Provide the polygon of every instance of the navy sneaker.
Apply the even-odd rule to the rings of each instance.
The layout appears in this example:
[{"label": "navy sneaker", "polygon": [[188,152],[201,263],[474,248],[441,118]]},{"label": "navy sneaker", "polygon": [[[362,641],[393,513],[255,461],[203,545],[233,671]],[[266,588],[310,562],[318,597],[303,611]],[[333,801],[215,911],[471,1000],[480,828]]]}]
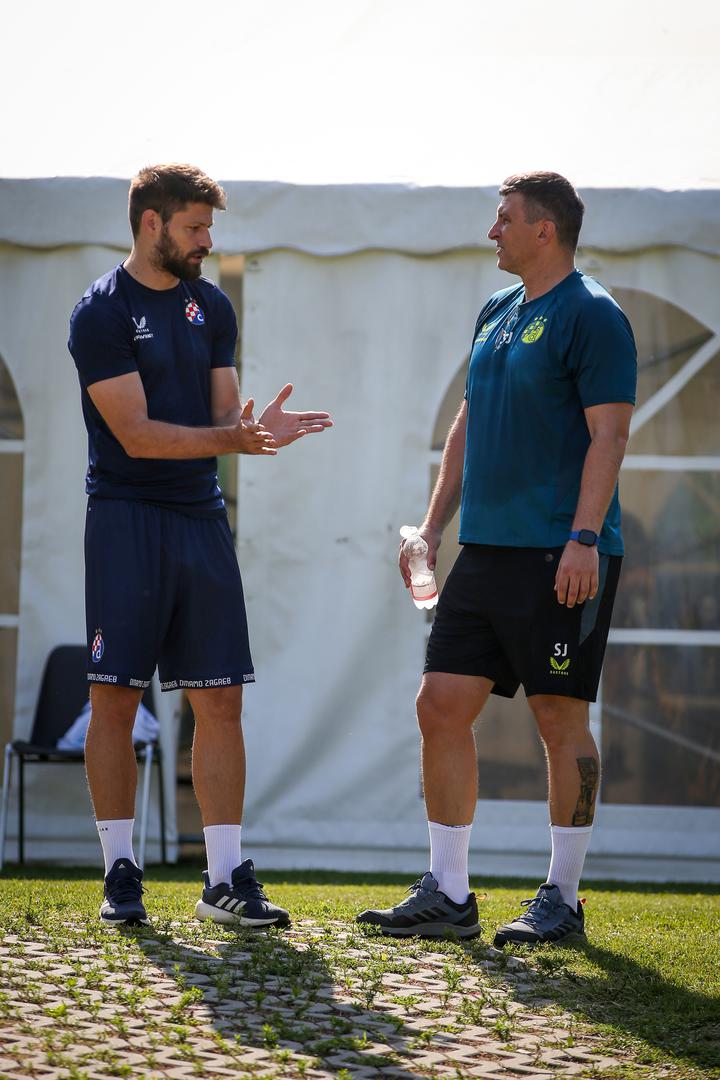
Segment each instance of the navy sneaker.
[{"label": "navy sneaker", "polygon": [[517,944],[557,943],[572,937],[584,935],[584,916],[582,902],[579,902],[576,911],[564,903],[560,891],[556,885],[545,883],[538,890],[536,896],[521,902],[526,911],[515,920],[499,928],[495,935],[494,944],[496,948],[502,948],[506,943]]},{"label": "navy sneaker", "polygon": [[147,913],[142,900],[143,886],[142,888],[143,872],[128,859],[121,858],[116,860],[104,880],[104,899],[99,912],[101,920],[110,924],[149,925]]},{"label": "navy sneaker", "polygon": [[262,884],[256,880],[253,862],[249,859],[233,870],[231,884],[223,883],[210,887],[208,871],[203,871],[204,887],[202,895],[195,908],[196,917],[201,920],[210,919],[218,923],[233,924],[260,928],[269,926],[286,927],[290,924],[289,912],[272,904],[263,892]]},{"label": "navy sneaker", "polygon": [[439,890],[438,883],[431,873],[427,872],[424,876],[413,884],[408,891],[411,895],[393,908],[376,910],[370,909],[364,911],[357,916],[357,923],[376,926],[386,935],[401,937],[417,935],[423,937],[439,937],[451,934],[461,938],[470,938],[478,935],[481,931],[475,894],[471,892],[464,902],[457,904]]}]

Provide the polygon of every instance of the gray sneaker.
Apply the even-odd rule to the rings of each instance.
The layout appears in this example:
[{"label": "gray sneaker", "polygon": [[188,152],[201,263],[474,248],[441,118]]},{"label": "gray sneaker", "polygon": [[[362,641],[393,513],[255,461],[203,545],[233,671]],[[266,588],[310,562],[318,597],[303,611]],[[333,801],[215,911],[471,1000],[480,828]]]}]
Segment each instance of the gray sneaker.
[{"label": "gray sneaker", "polygon": [[495,948],[502,948],[506,943],[523,944],[555,943],[584,934],[584,916],[582,902],[579,902],[576,911],[563,902],[561,894],[556,885],[545,883],[539,888],[535,897],[520,902],[527,910],[515,920],[499,928],[495,935],[494,944]]},{"label": "gray sneaker", "polygon": [[476,937],[481,931],[475,894],[471,893],[463,903],[457,904],[439,890],[437,880],[428,872],[408,889],[410,896],[393,908],[380,910],[365,910],[358,915],[356,921],[362,924],[376,926],[386,935],[402,937],[415,935],[425,937],[439,937],[449,934],[462,938]]}]

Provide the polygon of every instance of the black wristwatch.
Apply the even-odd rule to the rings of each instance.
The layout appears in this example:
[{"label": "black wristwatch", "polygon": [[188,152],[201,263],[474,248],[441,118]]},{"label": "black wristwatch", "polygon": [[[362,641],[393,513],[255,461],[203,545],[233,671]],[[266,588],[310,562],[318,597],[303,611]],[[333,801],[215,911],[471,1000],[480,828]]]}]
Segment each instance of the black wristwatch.
[{"label": "black wristwatch", "polygon": [[585,529],[570,531],[569,539],[577,542],[585,546],[591,547],[596,545],[598,541],[598,534],[591,530]]}]

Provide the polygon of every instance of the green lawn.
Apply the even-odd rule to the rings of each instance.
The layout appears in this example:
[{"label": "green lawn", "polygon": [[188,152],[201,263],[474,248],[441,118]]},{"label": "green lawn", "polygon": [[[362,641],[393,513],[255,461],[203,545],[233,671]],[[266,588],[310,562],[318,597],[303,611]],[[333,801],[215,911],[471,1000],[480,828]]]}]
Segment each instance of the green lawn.
[{"label": "green lawn", "polygon": [[[463,974],[480,972],[490,988],[512,984],[512,997],[539,1012],[570,1014],[575,1025],[571,1038],[578,1042],[590,1034],[597,1044],[624,1062],[616,1071],[603,1071],[602,1076],[692,1078],[720,1076],[720,887],[593,883],[584,890],[588,941],[571,946],[513,950],[527,963],[527,974],[513,982],[509,974],[525,967],[495,957],[491,971],[487,963],[494,927],[518,911],[519,900],[533,893],[537,882],[491,879],[481,886],[486,895],[481,905],[482,937],[470,943],[407,941],[390,944],[352,926],[353,915],[365,906],[387,906],[398,899],[410,882],[406,878],[312,872],[262,873],[270,898],[289,909],[299,930],[305,919],[327,929],[322,959],[313,946],[304,954],[284,947],[282,962],[256,945],[252,962],[253,978],[262,969],[283,980],[311,979],[322,966],[325,983],[354,984],[366,1006],[371,1007],[384,973],[403,970],[407,959],[440,954],[450,996]],[[87,870],[32,867],[21,870],[10,865],[0,877],[0,938],[15,934],[23,941],[42,938],[63,954],[70,926],[86,947],[106,950],[109,932],[128,950],[136,949],[138,934],[125,937],[98,925],[99,876]],[[239,939],[229,931],[191,920],[199,888],[199,867],[182,864],[176,867],[148,868],[146,901],[154,926],[148,933],[166,948],[192,949],[211,938]],[[452,998],[460,1023],[481,1022],[473,1014],[473,994]],[[369,945],[367,956],[346,961],[347,940],[335,942],[339,923],[347,923],[356,953]],[[511,1017],[495,1020],[496,1031],[512,1035]],[[0,996],[8,1024],[12,1019],[12,995]],[[271,1045],[283,1046],[276,1034],[267,1036]],[[289,1069],[276,1075],[297,1075]]]}]

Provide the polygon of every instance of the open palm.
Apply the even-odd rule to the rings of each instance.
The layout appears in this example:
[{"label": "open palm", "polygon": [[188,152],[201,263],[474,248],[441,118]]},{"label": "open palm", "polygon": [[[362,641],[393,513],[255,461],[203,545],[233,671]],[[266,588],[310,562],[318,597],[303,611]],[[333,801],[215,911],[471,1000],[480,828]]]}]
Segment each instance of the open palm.
[{"label": "open palm", "polygon": [[271,432],[278,447],[287,445],[307,434],[320,432],[333,425],[328,413],[315,411],[299,412],[284,411],[283,407],[293,390],[293,384],[286,384],[266,407],[260,417],[259,422],[267,431]]}]

